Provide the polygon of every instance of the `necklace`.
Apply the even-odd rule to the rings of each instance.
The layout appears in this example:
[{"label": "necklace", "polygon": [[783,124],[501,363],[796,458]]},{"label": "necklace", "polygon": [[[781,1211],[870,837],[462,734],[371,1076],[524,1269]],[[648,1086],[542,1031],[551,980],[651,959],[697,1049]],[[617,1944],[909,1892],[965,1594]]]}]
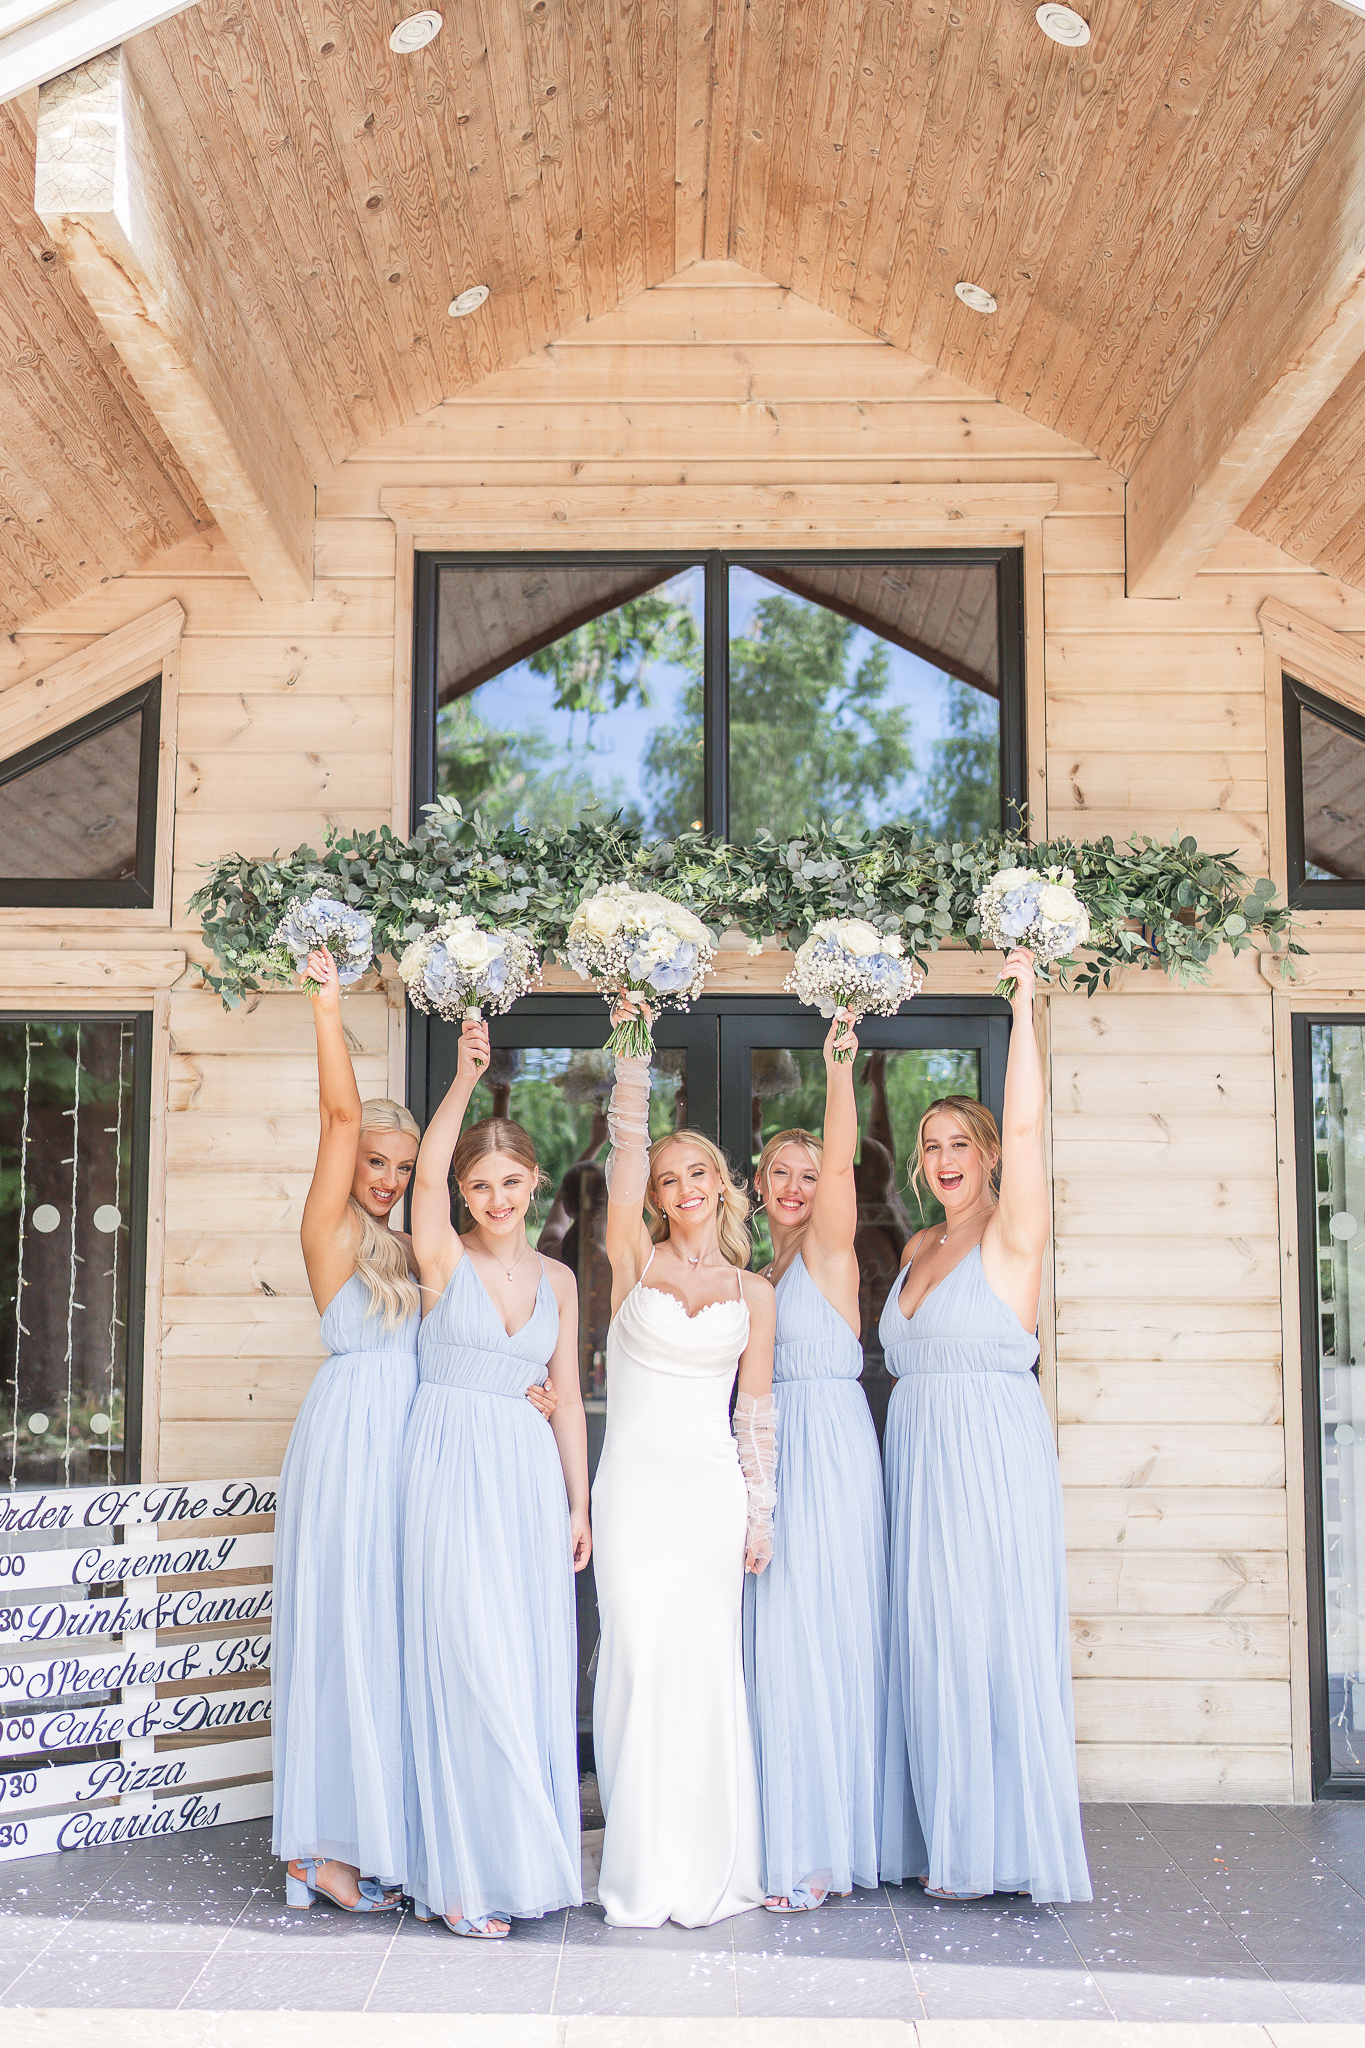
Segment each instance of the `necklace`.
[{"label": "necklace", "polygon": [[509,1281],[520,1262],[531,1248],[528,1241],[524,1242],[521,1250],[510,1267],[506,1266],[500,1256],[494,1252],[481,1240],[482,1249],[489,1250],[489,1255],[493,1257],[505,1274]]}]

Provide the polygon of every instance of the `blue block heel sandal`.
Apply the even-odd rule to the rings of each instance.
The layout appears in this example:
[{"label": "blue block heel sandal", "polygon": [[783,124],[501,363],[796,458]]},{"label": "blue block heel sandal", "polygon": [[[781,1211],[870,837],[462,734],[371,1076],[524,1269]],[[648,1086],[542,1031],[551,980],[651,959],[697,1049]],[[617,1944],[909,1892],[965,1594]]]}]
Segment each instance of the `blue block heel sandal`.
[{"label": "blue block heel sandal", "polygon": [[500,1920],[501,1916],[493,1915],[474,1920],[463,1917],[454,1920],[449,1916],[436,1914],[426,1903],[414,1898],[413,1905],[414,1917],[424,1923],[441,1917],[451,1933],[470,1938],[494,1940],[508,1938],[511,1931],[510,1924],[491,1925],[492,1920]]},{"label": "blue block heel sandal", "polygon": [[348,1904],[316,1881],[320,1864],[316,1860],[298,1859],[297,1868],[304,1874],[296,1875],[296,1864],[287,1865],[286,1903],[289,1908],[308,1909],[317,1896],[322,1896],[342,1910],[351,1913],[368,1913],[392,1910],[402,1905],[402,1895],[400,1891],[387,1892],[377,1880],[366,1878],[358,1879],[359,1901]]},{"label": "blue block heel sandal", "polygon": [[813,1911],[822,1906],[829,1895],[832,1884],[832,1873],[827,1870],[810,1874],[794,1886],[789,1895],[772,1895],[765,1900],[765,1909],[771,1913],[782,1914]]}]

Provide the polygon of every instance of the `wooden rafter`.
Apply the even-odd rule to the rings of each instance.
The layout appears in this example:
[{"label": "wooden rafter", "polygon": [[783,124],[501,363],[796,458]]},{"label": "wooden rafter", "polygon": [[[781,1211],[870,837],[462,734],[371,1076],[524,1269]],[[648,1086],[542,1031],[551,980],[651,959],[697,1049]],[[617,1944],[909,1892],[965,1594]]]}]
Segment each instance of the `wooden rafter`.
[{"label": "wooden rafter", "polygon": [[1241,290],[1208,341],[1129,479],[1127,497],[1127,586],[1130,597],[1177,598],[1365,351],[1365,80],[1362,75],[1305,175],[1297,193],[1264,244]]},{"label": "wooden rafter", "polygon": [[72,69],[104,51],[196,4],[196,0],[0,0],[0,104],[5,102]]},{"label": "wooden rafter", "polygon": [[213,238],[206,232],[140,95],[126,52],[119,48],[44,86],[39,98],[34,207],[68,268],[264,599],[307,599],[312,591],[313,480],[234,298]]}]

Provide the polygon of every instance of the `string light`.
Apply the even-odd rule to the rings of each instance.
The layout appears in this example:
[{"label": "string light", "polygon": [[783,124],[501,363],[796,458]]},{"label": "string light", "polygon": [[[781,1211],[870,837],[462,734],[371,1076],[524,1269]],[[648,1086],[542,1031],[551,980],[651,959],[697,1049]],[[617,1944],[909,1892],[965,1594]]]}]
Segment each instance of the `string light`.
[{"label": "string light", "polygon": [[76,1226],[78,1187],[80,1086],[81,1071],[82,1027],[78,1021],[76,1027],[72,1110],[63,1113],[72,1119],[70,1254],[65,1365],[66,1369],[66,1391],[63,1463],[65,1483],[70,1484],[71,1427],[74,1366],[74,1324],[77,1253],[76,1248]]},{"label": "string light", "polygon": [[25,1022],[25,1065],[19,1163],[19,1223],[15,1307],[15,1343],[11,1440],[10,1487],[14,1488],[17,1482],[17,1457],[21,1345],[25,1333],[22,1321],[22,1297],[24,1286],[24,1252],[27,1182],[27,1158],[31,1094],[32,1060],[31,1026]]}]

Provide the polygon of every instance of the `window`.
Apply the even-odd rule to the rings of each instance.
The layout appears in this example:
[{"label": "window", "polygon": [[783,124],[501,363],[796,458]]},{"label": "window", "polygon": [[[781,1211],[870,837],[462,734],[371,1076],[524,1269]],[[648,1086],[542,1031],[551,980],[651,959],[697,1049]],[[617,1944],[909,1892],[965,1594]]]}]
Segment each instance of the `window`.
[{"label": "window", "polygon": [[746,841],[765,825],[784,837],[821,815],[872,827],[895,820],[913,823],[932,836],[972,838],[1018,816],[1023,801],[1022,580],[1017,550],[888,556],[770,555],[523,557],[418,556],[414,807],[448,793],[497,824],[567,825],[592,797],[653,835],[698,828]]},{"label": "window", "polygon": [[157,677],[0,762],[0,903],[12,906],[150,908],[154,899],[162,681]]},{"label": "window", "polygon": [[1365,1792],[1365,1017],[1293,1018],[1299,1206],[1308,1554],[1312,1749],[1314,1790]]},{"label": "window", "polygon": [[139,1474],[151,1016],[0,1016],[0,1485],[59,1486],[129,1481]]},{"label": "window", "polygon": [[1283,696],[1288,882],[1291,901],[1304,908],[1365,908],[1365,716],[1303,685],[1286,672],[1283,676]]}]

